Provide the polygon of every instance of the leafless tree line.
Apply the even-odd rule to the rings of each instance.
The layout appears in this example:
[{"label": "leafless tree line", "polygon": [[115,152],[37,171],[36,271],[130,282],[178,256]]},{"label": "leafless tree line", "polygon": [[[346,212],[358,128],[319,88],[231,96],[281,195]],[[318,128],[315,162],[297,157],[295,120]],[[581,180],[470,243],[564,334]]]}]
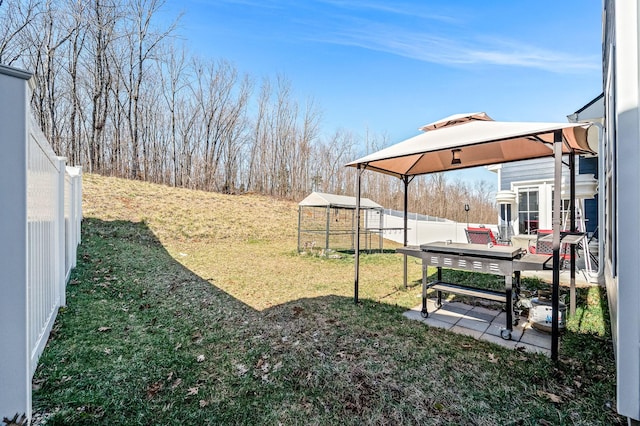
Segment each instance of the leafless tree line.
[{"label": "leafless tree line", "polygon": [[[169,24],[159,18],[164,0],[7,0],[0,4],[0,63],[25,69],[34,73],[33,112],[56,152],[67,157],[70,164],[82,165],[86,171],[183,187],[230,193],[255,192],[298,201],[312,191],[352,195],[355,189],[356,170],[343,167],[350,160],[388,145],[388,138],[367,134],[364,138],[342,128],[327,137],[321,128],[321,110],[312,99],[298,102],[286,76],[256,78],[241,73],[225,59],[214,60],[191,55],[179,41],[177,29],[179,17]],[[495,222],[496,212],[488,183],[482,182],[473,187],[461,182],[449,182],[443,174],[414,179],[410,186],[410,210],[460,220],[466,219],[462,205],[471,204],[470,218],[475,221]],[[363,193],[386,207],[401,209],[404,187],[401,180],[366,171],[363,175]]]}]

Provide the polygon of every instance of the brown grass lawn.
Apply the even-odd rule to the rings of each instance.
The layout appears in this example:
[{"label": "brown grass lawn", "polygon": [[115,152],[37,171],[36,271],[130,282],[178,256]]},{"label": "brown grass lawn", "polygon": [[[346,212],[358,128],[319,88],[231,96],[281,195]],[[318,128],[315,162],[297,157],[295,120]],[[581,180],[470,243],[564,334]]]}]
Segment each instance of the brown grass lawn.
[{"label": "brown grass lawn", "polygon": [[[345,265],[346,261],[316,258],[311,259],[297,255],[297,203],[252,194],[236,196],[173,188],[87,174],[84,178],[84,216],[107,220],[143,221],[155,234],[174,259],[215,286],[255,309],[260,310],[298,299],[330,295],[353,296],[354,269]],[[360,274],[360,297],[414,306],[418,304],[418,289],[408,294],[402,287],[401,255],[374,255],[362,260]],[[410,279],[417,280],[421,277],[420,264],[414,260],[409,260]],[[385,247],[397,247],[394,242],[386,242]]]},{"label": "brown grass lawn", "polygon": [[[353,304],[354,257],[334,259],[297,254],[297,203],[256,195],[224,195],[84,174],[83,239],[76,268],[67,289],[67,307],[60,312],[34,378],[34,411],[51,425],[86,424],[194,424],[294,424],[563,425],[604,425],[624,423],[615,412],[615,370],[602,289],[579,289],[579,314],[567,325],[558,364],[539,354],[523,353],[407,320],[400,314],[419,303],[421,267],[414,259],[409,262],[410,288],[402,286],[402,256],[391,253],[361,256],[360,305]],[[469,274],[461,278],[479,281],[481,276]]]}]

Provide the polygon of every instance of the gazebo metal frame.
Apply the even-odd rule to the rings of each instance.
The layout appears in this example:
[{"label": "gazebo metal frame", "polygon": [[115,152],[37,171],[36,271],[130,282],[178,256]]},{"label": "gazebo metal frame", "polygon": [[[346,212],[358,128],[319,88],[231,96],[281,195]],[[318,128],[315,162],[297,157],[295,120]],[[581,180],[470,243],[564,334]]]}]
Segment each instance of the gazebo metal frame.
[{"label": "gazebo metal frame", "polygon": [[[563,154],[567,154],[570,173],[570,231],[576,232],[575,197],[575,156],[581,154],[593,154],[593,137],[598,138],[598,132],[588,124],[576,123],[497,122],[484,113],[454,115],[422,127],[424,133],[377,152],[351,162],[345,166],[357,168],[356,217],[360,216],[361,175],[366,169],[398,177],[404,182],[404,246],[407,247],[407,196],[409,183],[418,175],[545,157],[554,157],[554,188],[561,188]],[[553,198],[553,256],[552,313],[552,334],[551,357],[557,361],[558,351],[559,329],[558,325],[560,269],[561,191],[556,189]],[[570,295],[571,305],[575,307],[575,246],[571,245],[571,280]],[[358,303],[359,272],[359,246],[355,247],[354,303]],[[404,258],[404,284],[407,285],[407,254]],[[358,236],[360,231],[359,225],[356,230]],[[360,239],[356,236],[356,245]]]}]

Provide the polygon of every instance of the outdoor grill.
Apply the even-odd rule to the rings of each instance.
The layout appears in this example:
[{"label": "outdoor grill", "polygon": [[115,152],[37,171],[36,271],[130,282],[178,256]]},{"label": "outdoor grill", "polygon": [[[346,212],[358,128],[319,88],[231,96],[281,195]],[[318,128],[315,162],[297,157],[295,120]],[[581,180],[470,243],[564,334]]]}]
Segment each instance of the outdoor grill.
[{"label": "outdoor grill", "polygon": [[[442,306],[442,292],[481,298],[505,303],[506,323],[501,332],[501,337],[507,340],[511,339],[513,325],[518,323],[513,310],[514,298],[517,302],[520,285],[520,271],[525,270],[542,270],[551,268],[549,256],[529,254],[525,250],[511,246],[498,246],[477,244],[457,243],[439,241],[423,244],[419,247],[406,247],[398,248],[397,252],[422,259],[422,316],[426,318],[429,314],[427,308],[427,291],[432,290],[437,291],[437,307]],[[442,274],[442,268],[456,269],[504,276],[505,292],[462,285],[443,281]],[[427,266],[437,267],[437,278],[433,281],[427,282]]]}]

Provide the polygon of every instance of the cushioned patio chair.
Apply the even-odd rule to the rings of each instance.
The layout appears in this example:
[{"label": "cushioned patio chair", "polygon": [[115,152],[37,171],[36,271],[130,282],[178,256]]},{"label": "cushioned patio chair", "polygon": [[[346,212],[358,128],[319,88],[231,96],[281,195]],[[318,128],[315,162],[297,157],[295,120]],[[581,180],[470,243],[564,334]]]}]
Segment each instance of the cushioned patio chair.
[{"label": "cushioned patio chair", "polygon": [[490,228],[482,227],[469,227],[465,229],[468,242],[472,244],[483,244],[485,245],[490,243],[494,245],[509,245],[505,244],[498,243],[493,233]]}]

